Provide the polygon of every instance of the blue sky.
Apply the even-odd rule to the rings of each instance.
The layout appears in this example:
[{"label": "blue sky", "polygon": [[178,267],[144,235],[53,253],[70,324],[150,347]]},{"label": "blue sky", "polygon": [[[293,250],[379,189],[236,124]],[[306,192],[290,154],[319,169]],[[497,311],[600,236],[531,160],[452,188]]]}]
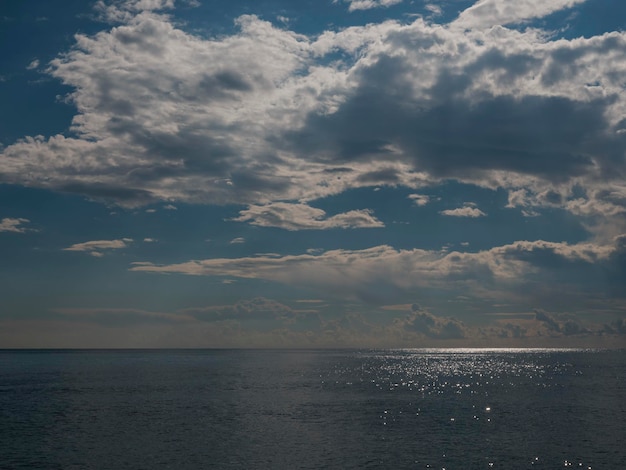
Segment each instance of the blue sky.
[{"label": "blue sky", "polygon": [[101,0],[96,2],[23,0],[0,5],[0,260],[0,347],[319,347],[544,346],[625,347],[626,341],[626,72],[625,4],[616,0],[438,0],[329,0],[305,1]]}]

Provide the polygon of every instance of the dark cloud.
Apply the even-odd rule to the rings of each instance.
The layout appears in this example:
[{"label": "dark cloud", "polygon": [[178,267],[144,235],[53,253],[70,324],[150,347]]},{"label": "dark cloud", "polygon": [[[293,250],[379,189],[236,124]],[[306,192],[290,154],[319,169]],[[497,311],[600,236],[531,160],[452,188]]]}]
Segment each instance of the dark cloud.
[{"label": "dark cloud", "polygon": [[561,328],[558,322],[549,314],[541,310],[535,310],[535,319],[538,321],[543,322],[548,329],[552,331],[560,332]]},{"label": "dark cloud", "polygon": [[[328,161],[328,149],[332,152],[335,163],[380,158],[392,159],[401,157],[390,155],[386,149],[393,145],[402,149],[404,157],[410,159],[418,170],[426,170],[439,177],[463,177],[469,174],[492,170],[504,170],[538,176],[553,181],[563,181],[590,171],[594,167],[589,142],[598,142],[606,137],[601,132],[607,125],[603,115],[605,108],[602,101],[587,103],[574,101],[566,98],[531,96],[521,98],[505,97],[486,97],[477,103],[461,99],[445,103],[426,109],[417,101],[410,107],[404,97],[400,103],[382,87],[375,92],[369,86],[358,92],[333,115],[311,115],[304,129],[294,136],[295,145],[319,152],[323,161]],[[362,135],[369,136],[364,142]]]},{"label": "dark cloud", "polygon": [[404,326],[406,330],[422,334],[429,338],[442,339],[461,339],[466,337],[466,329],[463,323],[453,318],[445,318],[435,316],[424,310],[419,305],[415,304],[411,307],[412,313],[406,318]]},{"label": "dark cloud", "polygon": [[551,332],[561,334],[567,336],[589,334],[592,332],[581,324],[575,317],[564,314],[556,315],[537,309],[535,312],[535,319],[540,322]]},{"label": "dark cloud", "polygon": [[[248,92],[253,90],[253,86],[249,82],[243,75],[237,72],[226,70],[213,75],[205,75],[199,83],[198,88],[208,97],[217,99],[224,98],[236,98],[236,92]],[[194,100],[199,99],[195,92],[190,98]]]},{"label": "dark cloud", "polygon": [[626,335],[626,318],[622,318],[614,321],[609,324],[605,324],[603,331],[604,333],[613,334]]},{"label": "dark cloud", "polygon": [[525,328],[519,325],[508,323],[503,326],[502,332],[502,336],[507,337],[517,338],[521,338],[525,337],[528,330]]}]

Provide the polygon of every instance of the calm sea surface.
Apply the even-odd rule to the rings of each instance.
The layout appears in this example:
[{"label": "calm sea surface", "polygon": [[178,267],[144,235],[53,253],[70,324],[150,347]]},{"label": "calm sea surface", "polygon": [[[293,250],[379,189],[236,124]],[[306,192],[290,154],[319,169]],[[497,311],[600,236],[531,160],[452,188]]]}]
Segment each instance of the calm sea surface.
[{"label": "calm sea surface", "polygon": [[237,469],[404,468],[461,469],[547,469],[570,468],[626,470],[626,351],[554,350],[383,350],[286,351],[232,350],[157,350],[153,351],[0,351],[0,468],[15,469]]}]

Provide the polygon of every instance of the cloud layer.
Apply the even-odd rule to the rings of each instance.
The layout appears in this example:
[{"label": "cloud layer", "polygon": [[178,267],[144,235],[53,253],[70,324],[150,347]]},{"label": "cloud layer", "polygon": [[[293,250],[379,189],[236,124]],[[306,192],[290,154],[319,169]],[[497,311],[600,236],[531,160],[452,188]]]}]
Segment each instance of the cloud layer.
[{"label": "cloud layer", "polygon": [[[379,246],[363,250],[331,250],[320,253],[283,256],[264,256],[194,260],[178,264],[160,265],[149,262],[136,262],[130,269],[137,272],[172,273],[199,276],[215,276],[269,280],[288,286],[313,289],[325,295],[351,299],[378,305],[413,296],[418,292],[444,292],[451,296],[465,296],[490,303],[509,302],[540,305],[549,303],[550,295],[560,299],[561,308],[578,308],[579,296],[588,294],[589,289],[597,294],[611,289],[626,279],[620,271],[626,251],[626,245],[622,236],[606,246],[587,243],[572,244],[541,241],[520,241],[478,252],[434,251],[417,249],[398,250],[388,246]],[[591,271],[599,273],[612,273],[613,284],[599,277],[596,284],[587,280]],[[563,289],[571,290],[571,285],[583,285],[563,298]]]},{"label": "cloud layer", "polygon": [[[175,6],[173,1],[141,1],[97,4],[104,17],[116,24],[92,36],[77,34],[75,47],[48,63],[45,71],[74,90],[65,98],[77,108],[69,133],[50,136],[28,136],[1,149],[0,182],[76,193],[132,207],[156,201],[250,204],[239,219],[260,225],[280,226],[290,230],[335,227],[372,227],[381,224],[371,213],[361,210],[328,217],[305,205],[312,200],[358,187],[386,185],[422,188],[446,178],[511,191],[513,203],[532,215],[532,207],[552,204],[587,218],[625,213],[626,100],[621,78],[626,72],[626,34],[619,32],[569,40],[556,38],[536,28],[510,29],[501,25],[520,23],[580,4],[582,0],[561,0],[552,2],[481,0],[449,24],[435,24],[418,18],[409,23],[390,21],[305,36],[250,15],[237,18],[238,31],[228,36],[203,38],[187,32],[165,12]],[[350,9],[389,5],[396,2],[350,2]],[[550,189],[559,199],[542,198]]]}]

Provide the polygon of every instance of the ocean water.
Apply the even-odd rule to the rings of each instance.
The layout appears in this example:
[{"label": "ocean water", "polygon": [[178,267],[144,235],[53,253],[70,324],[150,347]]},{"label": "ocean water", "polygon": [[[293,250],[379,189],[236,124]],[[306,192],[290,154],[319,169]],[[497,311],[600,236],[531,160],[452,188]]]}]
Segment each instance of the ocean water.
[{"label": "ocean water", "polygon": [[572,468],[616,470],[626,469],[626,351],[571,350],[185,350],[124,351],[0,351],[0,469],[354,469],[361,468],[418,469],[547,469]]}]

